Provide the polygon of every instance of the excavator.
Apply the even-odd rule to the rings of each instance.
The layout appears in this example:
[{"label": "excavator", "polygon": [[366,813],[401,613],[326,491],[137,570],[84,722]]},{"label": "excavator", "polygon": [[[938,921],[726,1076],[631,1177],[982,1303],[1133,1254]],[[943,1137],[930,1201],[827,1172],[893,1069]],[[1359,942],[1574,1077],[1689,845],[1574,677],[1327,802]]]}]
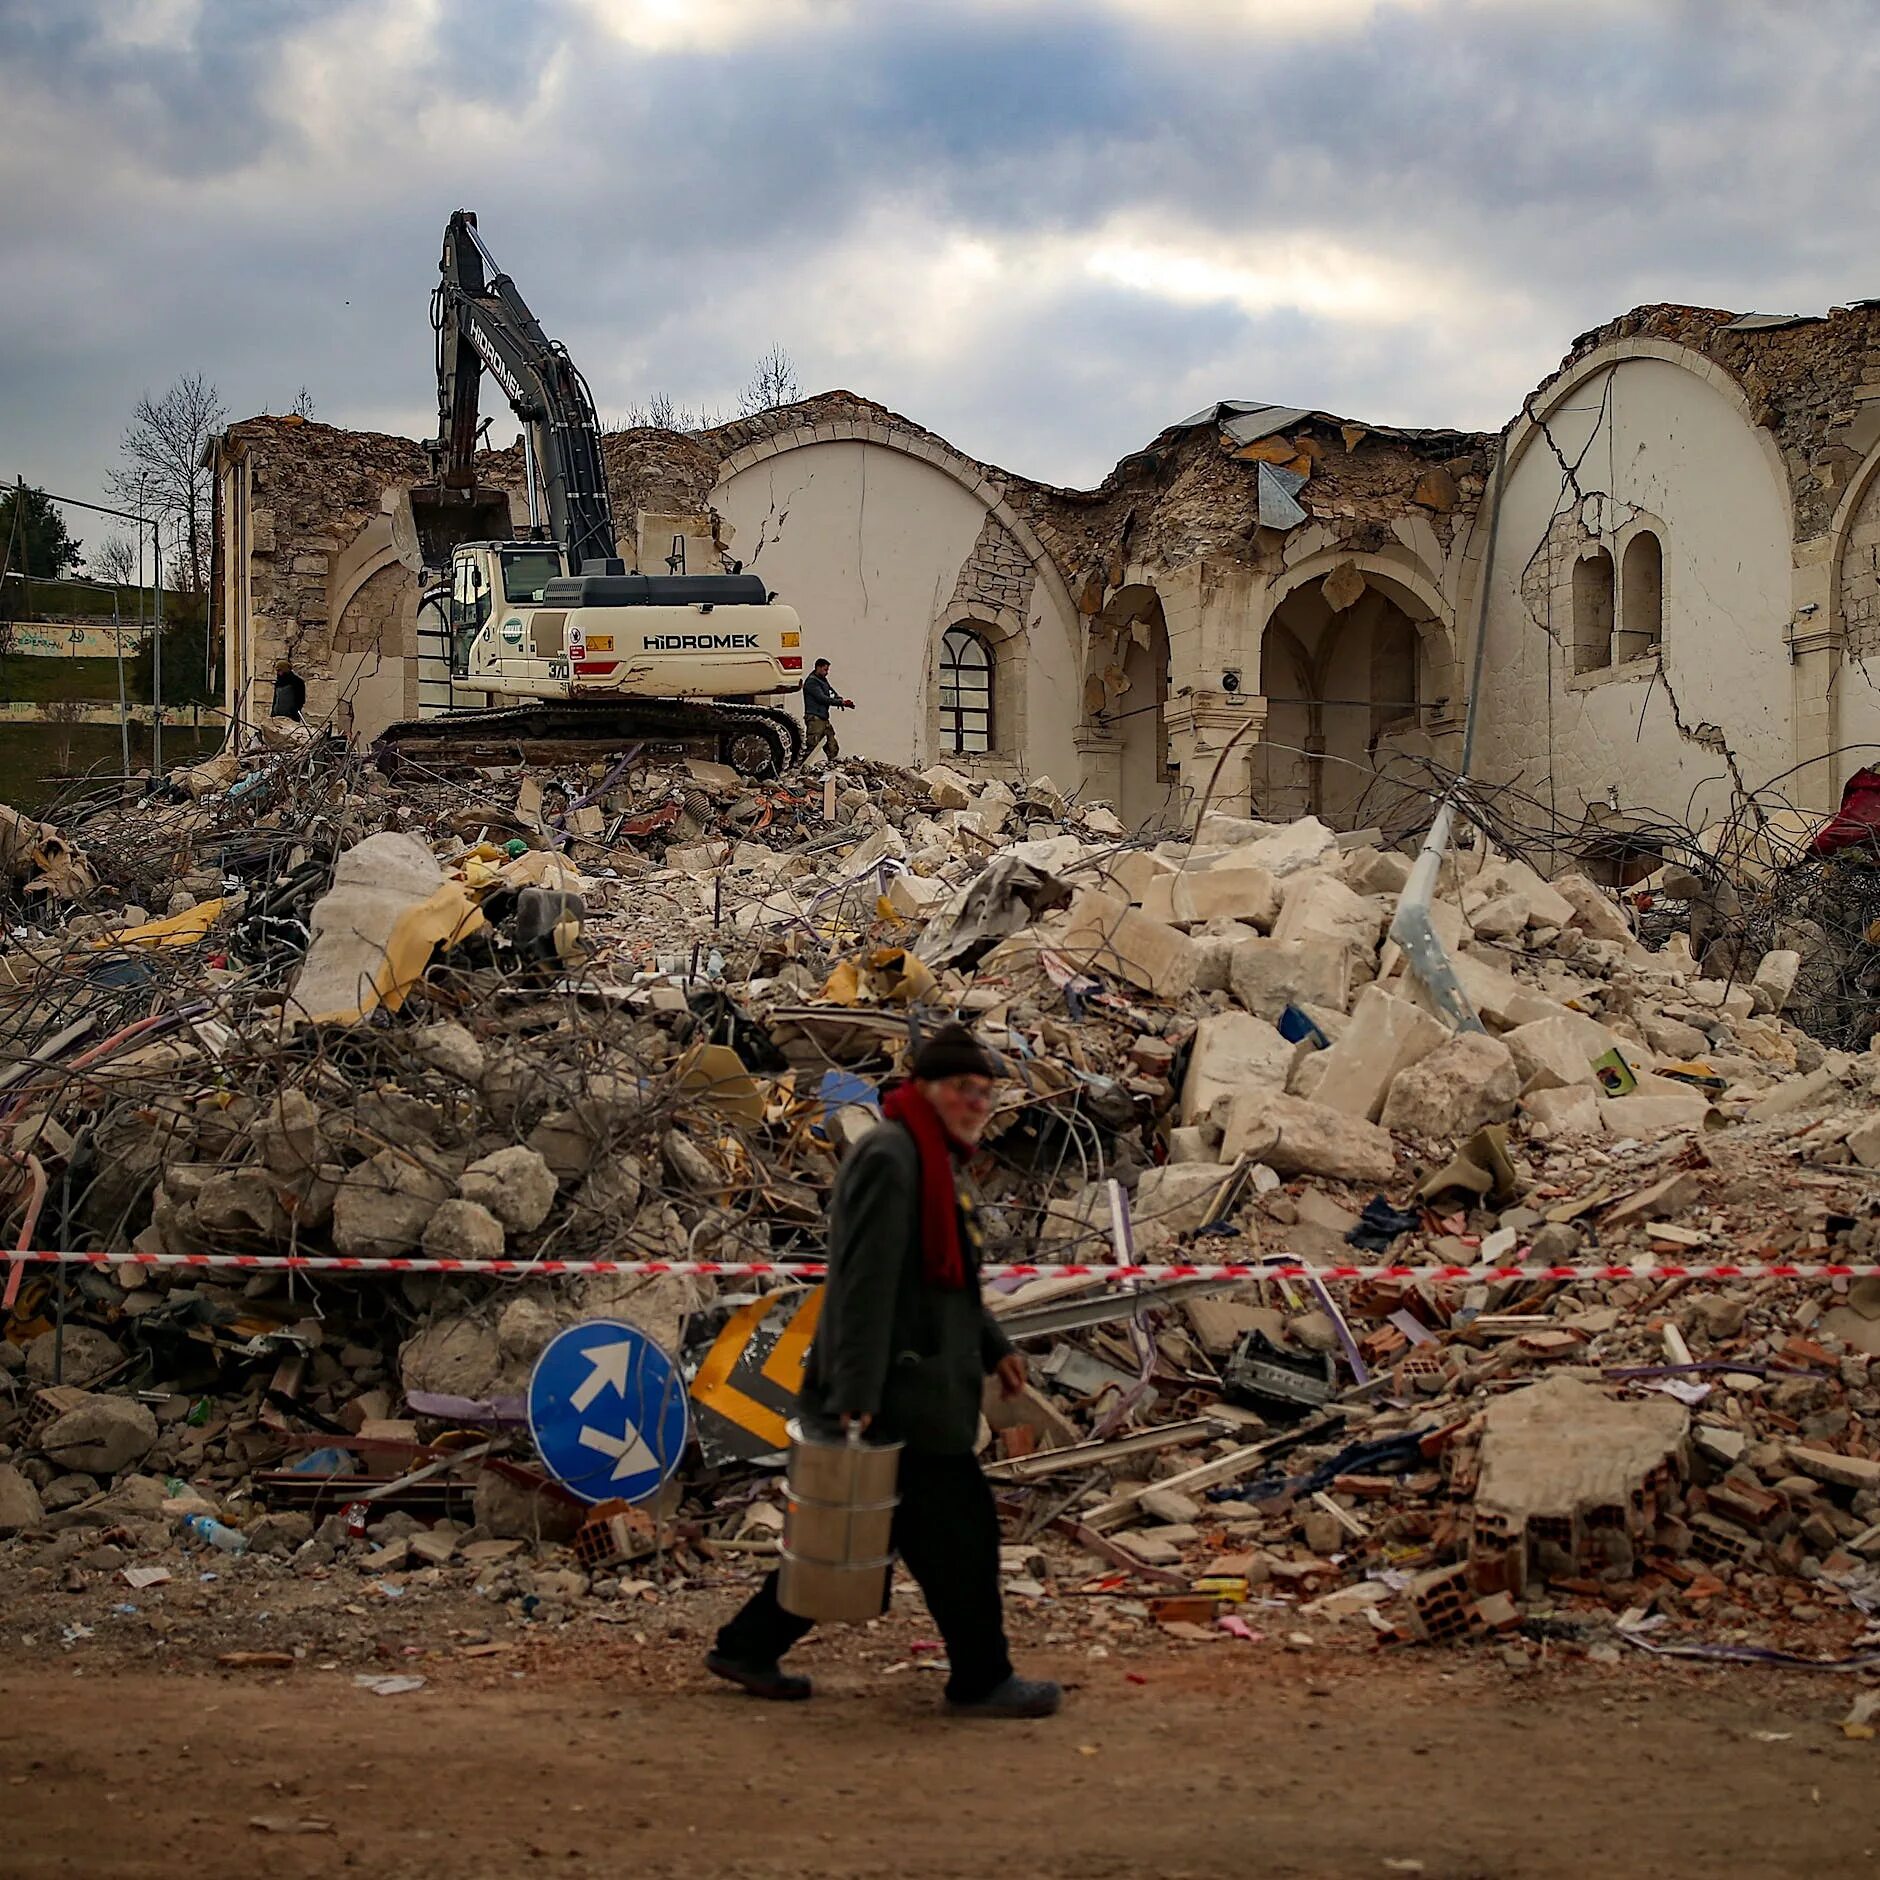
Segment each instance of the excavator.
[{"label": "excavator", "polygon": [[[487,695],[489,706],[447,709],[388,727],[375,746],[382,760],[470,761],[591,754],[630,745],[713,758],[751,776],[775,775],[797,762],[803,735],[794,717],[759,700],[799,689],[804,669],[801,620],[770,593],[763,579],[726,557],[720,572],[630,572],[620,554],[593,399],[564,344],[549,339],[478,233],[476,215],[459,209],[448,221],[431,315],[436,336],[439,435],[427,443],[434,483],[411,491],[412,516],[427,583],[421,602],[447,618],[451,689]],[[487,369],[521,424],[530,530],[516,537],[507,492],[476,483],[480,377]]]}]

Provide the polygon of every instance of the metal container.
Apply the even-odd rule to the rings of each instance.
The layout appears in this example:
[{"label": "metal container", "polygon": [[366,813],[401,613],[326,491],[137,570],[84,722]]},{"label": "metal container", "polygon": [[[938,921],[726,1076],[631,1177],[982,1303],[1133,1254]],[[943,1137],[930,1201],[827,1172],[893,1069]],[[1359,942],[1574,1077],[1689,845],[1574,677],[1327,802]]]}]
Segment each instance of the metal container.
[{"label": "metal container", "polygon": [[882,1614],[892,1560],[890,1540],[901,1446],[866,1444],[857,1433],[835,1438],[818,1437],[795,1419],[787,1425],[790,1439],[785,1520],[777,1597],[786,1611],[823,1622],[870,1620]]}]

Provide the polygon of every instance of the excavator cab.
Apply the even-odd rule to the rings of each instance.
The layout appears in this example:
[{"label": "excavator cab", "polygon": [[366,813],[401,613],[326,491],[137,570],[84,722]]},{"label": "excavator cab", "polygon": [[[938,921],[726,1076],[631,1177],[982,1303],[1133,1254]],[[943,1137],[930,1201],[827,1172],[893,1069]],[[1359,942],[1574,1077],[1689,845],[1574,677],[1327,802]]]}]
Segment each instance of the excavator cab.
[{"label": "excavator cab", "polygon": [[463,681],[472,677],[473,649],[499,607],[504,612],[507,644],[520,647],[523,629],[518,611],[539,607],[550,584],[563,578],[566,567],[556,544],[536,542],[460,542],[453,553],[449,585],[428,590],[424,600],[445,609],[448,621],[452,678]]}]

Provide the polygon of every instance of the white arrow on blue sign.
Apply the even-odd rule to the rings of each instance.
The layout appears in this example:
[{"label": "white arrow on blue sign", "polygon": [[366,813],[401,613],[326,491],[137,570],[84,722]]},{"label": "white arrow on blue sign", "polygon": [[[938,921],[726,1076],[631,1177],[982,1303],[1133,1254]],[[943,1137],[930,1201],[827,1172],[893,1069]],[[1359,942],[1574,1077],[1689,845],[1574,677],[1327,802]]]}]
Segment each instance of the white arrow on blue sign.
[{"label": "white arrow on blue sign", "polygon": [[537,1449],[550,1474],[571,1492],[590,1503],[616,1499],[637,1503],[655,1493],[677,1468],[689,1435],[689,1411],[686,1385],[673,1361],[637,1327],[618,1321],[591,1320],[569,1327],[548,1343],[533,1369],[528,1392],[528,1416]]}]

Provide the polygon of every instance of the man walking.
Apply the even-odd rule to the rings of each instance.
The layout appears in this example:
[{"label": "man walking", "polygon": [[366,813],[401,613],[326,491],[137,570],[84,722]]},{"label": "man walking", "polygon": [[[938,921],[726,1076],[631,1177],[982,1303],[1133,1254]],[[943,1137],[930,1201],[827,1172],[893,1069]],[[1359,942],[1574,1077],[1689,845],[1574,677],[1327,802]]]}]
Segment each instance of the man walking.
[{"label": "man walking", "polygon": [[[914,1056],[913,1078],[886,1098],[883,1124],[864,1136],[842,1165],[831,1202],[828,1283],[798,1405],[806,1424],[823,1429],[858,1427],[879,1440],[904,1443],[892,1544],[920,1587],[949,1652],[947,1704],[955,1714],[1002,1718],[1051,1716],[1062,1698],[1058,1684],[1017,1677],[1011,1665],[1003,1623],[997,1510],[974,1453],[985,1376],[995,1373],[1008,1397],[1024,1389],[1025,1365],[982,1303],[979,1276],[981,1234],[974,1195],[962,1169],[985,1129],[998,1062],[964,1026],[940,1029]],[[813,1624],[781,1607],[775,1573],[719,1634],[706,1668],[760,1697],[788,1700],[811,1696],[810,1680],[783,1672],[778,1660]]]},{"label": "man walking", "polygon": [[806,742],[801,761],[806,764],[820,746],[826,746],[828,762],[832,764],[840,759],[840,750],[830,715],[834,708],[852,709],[854,702],[838,693],[829,679],[830,662],[826,657],[814,661],[812,672],[803,685]]}]

